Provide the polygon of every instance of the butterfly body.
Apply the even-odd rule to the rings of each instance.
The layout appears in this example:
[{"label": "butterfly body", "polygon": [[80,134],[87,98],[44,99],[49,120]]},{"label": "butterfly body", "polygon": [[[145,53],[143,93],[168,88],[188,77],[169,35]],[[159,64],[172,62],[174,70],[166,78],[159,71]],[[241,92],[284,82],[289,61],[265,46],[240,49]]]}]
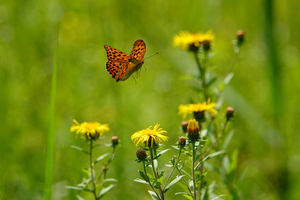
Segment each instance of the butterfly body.
[{"label": "butterfly body", "polygon": [[108,60],[106,63],[106,68],[109,73],[117,82],[120,81],[124,81],[130,77],[134,72],[138,72],[138,71],[142,66],[144,62],[143,58],[146,50],[146,48],[145,44],[143,40],[137,40],[134,44],[130,55],[125,54],[125,53],[107,45],[103,45],[106,51]]}]

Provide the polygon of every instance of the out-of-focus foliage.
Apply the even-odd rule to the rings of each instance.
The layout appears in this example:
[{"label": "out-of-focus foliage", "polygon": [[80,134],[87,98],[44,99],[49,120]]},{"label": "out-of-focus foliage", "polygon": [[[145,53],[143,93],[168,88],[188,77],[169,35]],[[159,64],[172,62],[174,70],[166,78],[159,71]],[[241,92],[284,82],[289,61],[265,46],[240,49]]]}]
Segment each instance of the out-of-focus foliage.
[{"label": "out-of-focus foliage", "polygon": [[[111,129],[107,134],[107,140],[113,135],[118,135],[122,142],[116,153],[116,157],[108,172],[109,176],[118,179],[117,187],[104,197],[108,199],[149,199],[145,186],[134,182],[138,166],[134,164],[136,148],[130,140],[131,133],[159,122],[168,132],[168,146],[176,142],[180,134],[181,117],[177,115],[179,104],[185,104],[187,99],[200,100],[187,85],[184,76],[188,74],[196,74],[195,64],[189,53],[172,47],[173,36],[183,30],[194,32],[205,32],[210,28],[217,35],[213,48],[212,70],[217,74],[223,74],[234,53],[232,42],[238,29],[243,29],[246,34],[246,42],[233,71],[235,75],[224,92],[225,105],[233,106],[236,112],[234,137],[228,149],[239,148],[238,168],[240,175],[247,168],[244,180],[240,186],[245,199],[299,199],[300,175],[299,124],[297,115],[300,111],[299,103],[300,45],[300,24],[298,13],[300,2],[291,0],[273,2],[273,32],[277,46],[278,62],[280,69],[277,74],[279,85],[277,97],[273,95],[274,86],[271,81],[273,77],[266,32],[266,13],[270,10],[263,1],[197,1],[193,0],[179,1],[122,1],[118,0],[98,1],[63,1],[5,0],[0,3],[0,122],[1,126],[0,143],[1,162],[0,167],[0,199],[43,199],[46,139],[49,121],[50,92],[54,50],[58,36],[58,65],[57,88],[55,180],[53,199],[75,199],[75,192],[65,189],[65,185],[74,185],[79,182],[84,173],[78,173],[88,158],[78,154],[74,149],[70,148],[71,144],[82,146],[82,141],[69,131],[73,118],[82,121],[96,121],[109,124]],[[156,56],[145,60],[141,75],[136,84],[132,77],[124,82],[115,82],[105,70],[106,55],[102,45],[106,44],[130,54],[133,43],[138,39],[143,39],[147,47],[145,58],[159,52]],[[170,199],[180,199],[180,196],[171,196],[179,189],[173,186],[168,193]],[[274,118],[274,109],[278,113]]]}]

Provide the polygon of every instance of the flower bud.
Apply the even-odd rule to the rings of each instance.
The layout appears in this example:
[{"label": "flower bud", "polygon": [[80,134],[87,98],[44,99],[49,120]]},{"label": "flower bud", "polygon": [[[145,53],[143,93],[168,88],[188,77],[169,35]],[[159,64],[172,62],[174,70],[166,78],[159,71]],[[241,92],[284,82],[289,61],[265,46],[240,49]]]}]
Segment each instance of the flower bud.
[{"label": "flower bud", "polygon": [[147,158],[147,154],[145,150],[141,149],[140,149],[136,152],[136,156],[138,160],[142,161],[146,159]]},{"label": "flower bud", "polygon": [[234,108],[230,107],[227,107],[226,109],[226,113],[225,114],[228,122],[233,116],[234,118]]},{"label": "flower bud", "polygon": [[194,118],[193,120],[189,120],[189,125],[188,123],[187,131],[188,139],[192,142],[198,141],[200,138],[200,133],[198,124],[196,120]]},{"label": "flower bud", "polygon": [[118,145],[119,141],[119,140],[118,136],[112,136],[111,141],[113,146],[114,146]]},{"label": "flower bud", "polygon": [[239,32],[238,30],[236,34],[237,38],[237,43],[239,46],[242,45],[242,44],[244,41],[245,34],[243,30],[239,30]]},{"label": "flower bud", "polygon": [[186,133],[187,131],[188,121],[182,121],[181,126],[183,132]]},{"label": "flower bud", "polygon": [[182,136],[182,137],[179,138],[178,142],[178,146],[181,148],[185,147],[186,143],[186,138]]},{"label": "flower bud", "polygon": [[211,41],[207,40],[205,40],[202,42],[203,48],[204,51],[209,51],[211,47]]}]

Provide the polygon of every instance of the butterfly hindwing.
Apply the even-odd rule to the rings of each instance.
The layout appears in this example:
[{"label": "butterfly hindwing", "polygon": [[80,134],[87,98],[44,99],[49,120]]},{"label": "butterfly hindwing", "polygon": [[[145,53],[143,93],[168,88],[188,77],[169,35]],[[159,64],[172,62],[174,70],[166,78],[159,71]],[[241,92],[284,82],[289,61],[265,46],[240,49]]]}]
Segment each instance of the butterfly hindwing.
[{"label": "butterfly hindwing", "polygon": [[120,62],[109,60],[106,63],[106,68],[109,73],[112,77],[113,78],[117,80],[120,76],[122,73],[123,69],[122,65],[125,66],[123,65],[127,62]]}]

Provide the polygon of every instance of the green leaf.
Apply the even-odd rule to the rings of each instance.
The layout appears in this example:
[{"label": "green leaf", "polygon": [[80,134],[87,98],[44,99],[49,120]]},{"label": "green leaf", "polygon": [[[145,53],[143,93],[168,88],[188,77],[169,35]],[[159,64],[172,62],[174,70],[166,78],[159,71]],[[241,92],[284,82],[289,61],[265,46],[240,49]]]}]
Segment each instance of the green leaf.
[{"label": "green leaf", "polygon": [[149,183],[147,181],[137,178],[133,180],[136,182],[137,182],[149,185]]},{"label": "green leaf", "polygon": [[178,146],[172,145],[173,148],[177,150],[181,150],[180,149]]},{"label": "green leaf", "polygon": [[230,131],[228,135],[226,137],[224,141],[221,149],[224,150],[226,150],[228,146],[230,141],[231,141],[233,134],[234,136],[235,131],[233,130],[231,131]]},{"label": "green leaf", "polygon": [[216,79],[217,81],[217,76],[216,76],[212,78],[208,81],[207,86],[207,87],[211,87],[209,86],[213,84],[214,82],[215,84]]},{"label": "green leaf", "polygon": [[165,150],[164,150],[158,153],[154,158],[155,159],[156,159],[166,152],[170,150],[171,149],[167,149]]},{"label": "green leaf", "polygon": [[165,193],[175,184],[185,175],[181,175],[181,176],[176,177],[173,181],[168,184],[163,192]]},{"label": "green leaf", "polygon": [[244,169],[246,170],[243,170],[242,174],[240,175],[237,185],[239,189],[239,185],[240,187],[244,179],[246,174],[247,174],[248,168]]},{"label": "green leaf", "polygon": [[184,170],[180,170],[183,172],[191,179],[192,179],[192,177],[189,173]]},{"label": "green leaf", "polygon": [[220,93],[221,92],[225,89],[226,84],[223,82],[221,82],[218,88]]},{"label": "green leaf", "polygon": [[73,145],[71,145],[71,148],[76,149],[88,155],[89,155],[89,152],[77,146]]},{"label": "green leaf", "polygon": [[85,189],[83,188],[72,186],[66,186],[67,189],[77,190],[82,191]]},{"label": "green leaf", "polygon": [[108,179],[104,179],[103,183],[104,182],[118,182],[117,179],[109,178]]},{"label": "green leaf", "polygon": [[163,176],[165,172],[167,169],[166,170],[161,172],[157,178],[155,182],[159,185],[161,185],[162,184]]},{"label": "green leaf", "polygon": [[209,196],[208,187],[206,187],[204,192],[203,197],[202,199],[205,200],[209,200]]},{"label": "green leaf", "polygon": [[148,191],[151,196],[153,200],[159,200],[159,198],[156,194],[155,192],[148,190]]},{"label": "green leaf", "polygon": [[100,191],[98,199],[102,198],[106,193],[114,187],[116,186],[112,184],[112,185],[109,186],[105,188]]},{"label": "green leaf", "polygon": [[219,197],[227,196],[225,195],[220,195],[210,200],[215,200],[221,198]]},{"label": "green leaf", "polygon": [[189,200],[193,200],[193,198],[189,193],[183,192],[177,192],[179,193],[175,193],[175,195],[182,195],[188,199]]},{"label": "green leaf", "polygon": [[221,154],[224,154],[226,152],[223,150],[219,151],[218,151],[214,153],[208,155],[209,159],[210,158],[217,156]]},{"label": "green leaf", "polygon": [[94,161],[94,165],[103,159],[107,156],[109,155],[109,153],[105,153],[107,154],[104,154],[100,156]]},{"label": "green leaf", "polygon": [[80,191],[84,191],[93,192],[93,191],[87,188],[83,188],[72,186],[66,186],[67,189],[77,190]]},{"label": "green leaf", "polygon": [[154,159],[153,161],[154,165],[154,169],[155,169],[157,173],[158,169],[158,161]]},{"label": "green leaf", "polygon": [[228,172],[229,164],[230,166],[230,161],[227,155],[225,155],[222,161],[222,166],[225,172],[227,173]]},{"label": "green leaf", "polygon": [[238,157],[238,149],[235,149],[232,154],[231,157],[230,165],[229,166],[227,170],[227,174],[230,174],[235,171],[237,165]]},{"label": "green leaf", "polygon": [[147,180],[148,182],[147,177],[143,171],[138,170],[139,173],[143,180],[145,180],[147,183]]},{"label": "green leaf", "polygon": [[91,171],[86,169],[83,169],[81,170],[85,173],[90,177],[91,175]]},{"label": "green leaf", "polygon": [[86,200],[77,194],[76,195],[77,199],[80,200]]},{"label": "green leaf", "polygon": [[232,72],[230,73],[225,77],[223,82],[224,82],[225,85],[227,85],[233,77],[234,75],[234,73]]},{"label": "green leaf", "polygon": [[185,165],[187,161],[183,161],[185,162],[179,167],[179,170],[180,172]]},{"label": "green leaf", "polygon": [[195,171],[197,169],[199,165],[209,158],[211,157],[209,155],[207,156],[197,164],[194,168]]}]

